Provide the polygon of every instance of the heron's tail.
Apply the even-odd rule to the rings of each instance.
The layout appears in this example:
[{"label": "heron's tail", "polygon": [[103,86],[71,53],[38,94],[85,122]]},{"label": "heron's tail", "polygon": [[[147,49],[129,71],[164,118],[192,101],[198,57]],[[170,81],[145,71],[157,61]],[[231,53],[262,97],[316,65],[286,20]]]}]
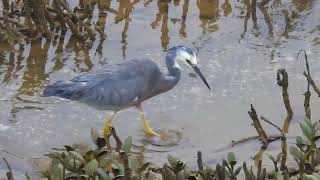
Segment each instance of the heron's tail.
[{"label": "heron's tail", "polygon": [[48,85],[45,89],[43,95],[45,97],[55,96],[64,98],[69,99],[70,99],[76,95],[79,89],[78,84],[71,81],[58,81],[51,85]]}]

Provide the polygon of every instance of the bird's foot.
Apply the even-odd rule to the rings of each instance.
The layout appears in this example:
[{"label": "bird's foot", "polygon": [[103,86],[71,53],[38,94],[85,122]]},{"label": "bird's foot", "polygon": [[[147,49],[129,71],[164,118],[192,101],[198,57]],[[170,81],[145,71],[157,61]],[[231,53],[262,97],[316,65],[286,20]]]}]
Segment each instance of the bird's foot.
[{"label": "bird's foot", "polygon": [[143,144],[148,144],[160,147],[160,146],[167,147],[171,147],[179,145],[182,140],[186,140],[182,138],[182,133],[180,130],[174,129],[161,129],[156,131],[160,134],[160,138],[159,136],[155,136],[149,137],[147,135],[142,138],[141,140]]},{"label": "bird's foot", "polygon": [[152,129],[149,125],[147,121],[148,120],[144,120],[144,132],[147,137],[153,137],[154,136],[161,137],[160,134],[159,134]]},{"label": "bird's foot", "polygon": [[104,124],[103,131],[104,137],[109,137],[109,136],[111,132],[112,123],[112,119],[107,119],[105,123]]}]

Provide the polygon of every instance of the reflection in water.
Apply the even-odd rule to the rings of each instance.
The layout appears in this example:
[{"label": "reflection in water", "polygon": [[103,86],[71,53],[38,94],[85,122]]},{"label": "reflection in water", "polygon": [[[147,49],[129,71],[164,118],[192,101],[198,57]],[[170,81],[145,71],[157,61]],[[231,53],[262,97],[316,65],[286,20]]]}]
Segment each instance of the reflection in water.
[{"label": "reflection in water", "polygon": [[[54,39],[53,41],[53,45],[56,46],[54,61],[55,62],[54,64],[53,71],[58,71],[62,69],[64,64],[65,59],[63,59],[63,53],[64,43],[66,31],[61,31],[60,34],[60,36],[57,35]],[[58,44],[58,45],[55,44],[59,43]]]},{"label": "reflection in water", "polygon": [[103,56],[102,47],[103,49],[103,43],[105,39],[105,29],[107,22],[107,11],[110,10],[111,4],[111,0],[106,0],[104,1],[98,1],[98,6],[99,12],[98,19],[96,24],[96,28],[95,28],[100,34],[100,38],[99,43],[96,50],[96,53],[98,53],[99,57],[100,60]]},{"label": "reflection in water", "polygon": [[230,0],[224,0],[226,1],[222,4],[222,8],[224,11],[224,16],[227,17],[232,11],[232,7],[229,1]]},{"label": "reflection in water", "polygon": [[[252,10],[250,2],[250,0],[244,0],[243,2],[246,8],[246,14],[244,20],[244,24],[243,33],[241,35],[241,39],[244,39],[248,28],[248,21],[251,15]],[[254,1],[256,0],[252,0]]]},{"label": "reflection in water", "polygon": [[201,26],[203,30],[203,34],[212,32],[216,31],[218,28],[217,24],[214,23],[218,20],[219,14],[219,0],[197,0],[197,6],[199,10],[199,18],[201,22]]},{"label": "reflection in water", "polygon": [[[299,1],[293,0],[292,3],[294,5],[282,9],[283,5],[280,0],[269,1],[271,0],[263,0],[257,3],[256,0],[244,0],[243,3],[245,7],[246,11],[243,22],[243,31],[240,35],[240,39],[245,39],[247,34],[248,28],[248,23],[251,16],[252,22],[252,30],[250,33],[257,37],[263,36],[273,44],[273,49],[271,50],[270,61],[273,62],[277,53],[276,49],[282,45],[282,43],[286,41],[285,39],[290,38],[290,33],[294,31],[296,26],[301,19],[300,15],[304,11],[310,10],[312,7],[312,1],[308,0],[303,1]],[[264,30],[263,25],[259,22],[263,18],[265,23],[268,30],[268,34],[266,36],[263,34]],[[257,17],[257,10],[256,6],[261,12],[263,17]],[[274,24],[278,25],[275,30]],[[278,26],[279,23],[283,26]],[[271,44],[267,42],[268,46]]]},{"label": "reflection in water", "polygon": [[132,2],[129,1],[131,0],[120,0],[119,2],[119,6],[118,11],[115,17],[115,23],[120,23],[123,19],[125,22],[123,30],[121,34],[122,52],[123,58],[127,57],[126,56],[127,42],[127,33],[129,29],[129,24],[131,20],[130,17],[130,15],[134,9],[134,5],[138,3],[141,0],[135,0]]},{"label": "reflection in water", "polygon": [[31,42],[30,47],[30,51],[28,56],[26,60],[26,69],[23,74],[22,79],[22,84],[18,90],[18,94],[23,94],[32,96],[35,92],[39,91],[47,76],[45,73],[45,67],[47,60],[48,54],[48,50],[50,46],[50,42],[46,41],[42,47],[41,40],[36,40]]},{"label": "reflection in water", "polygon": [[[48,111],[34,112],[29,109],[39,109],[40,105],[47,110],[53,110],[42,103],[38,95],[49,77],[54,80],[82,74],[100,65],[100,60],[107,57],[111,59],[122,53],[122,58],[126,57],[127,50],[130,43],[136,45],[130,48],[142,51],[131,55],[138,56],[150,53],[150,49],[166,49],[171,45],[179,43],[188,42],[193,45],[199,42],[203,48],[206,44],[209,52],[217,47],[226,49],[230,46],[250,51],[251,46],[247,44],[230,44],[237,42],[239,35],[242,40],[250,41],[253,33],[255,38],[268,43],[268,48],[261,48],[267,55],[271,47],[271,58],[280,54],[277,49],[281,49],[288,39],[292,38],[293,31],[301,31],[295,27],[310,14],[314,16],[313,8],[315,1],[307,0],[288,0],[290,5],[280,0],[263,0],[259,1],[251,0],[199,0],[195,1],[189,0],[120,0],[116,1],[108,0],[81,0],[78,6],[75,1],[69,0],[75,13],[90,22],[92,28],[96,30],[98,34],[85,42],[81,41],[70,32],[62,29],[56,29],[51,40],[38,40],[30,42],[19,42],[15,44],[0,44],[0,87],[1,99],[7,100],[8,104],[5,110],[0,109],[0,113],[10,113],[12,122],[23,121],[25,116],[24,112],[32,112],[29,114],[44,114]],[[220,61],[207,61],[209,74],[219,68]],[[184,93],[197,93],[201,90],[190,87],[190,91],[182,89]],[[136,36],[137,32],[140,37],[131,39],[136,40],[140,38],[141,42],[130,42],[131,36]],[[8,118],[1,118],[0,124],[10,123]],[[226,42],[217,42],[218,36],[226,38]],[[231,80],[222,72],[222,76],[227,78],[220,81]],[[227,60],[233,59],[234,54],[228,55]],[[61,109],[57,108],[55,113],[60,114]],[[234,36],[224,35],[232,32]],[[212,56],[207,51],[207,57]],[[237,73],[239,69],[236,69],[233,73]],[[119,43],[122,48],[117,48]],[[315,31],[319,32],[319,26]],[[212,112],[202,111],[208,114]],[[49,128],[42,126],[45,130]],[[79,127],[79,131],[84,130]]]},{"label": "reflection in water", "polygon": [[[139,5],[140,0],[119,0],[117,3],[110,0],[100,0],[96,1],[86,0],[80,0],[78,5],[74,9],[75,13],[83,15],[81,17],[94,22],[95,28],[99,34],[99,38],[96,41],[94,37],[90,42],[82,42],[76,37],[72,35],[66,30],[57,30],[51,41],[49,40],[42,40],[33,41],[29,44],[1,44],[0,49],[0,75],[4,84],[9,83],[13,79],[22,74],[21,81],[18,86],[16,94],[21,94],[33,96],[35,92],[40,91],[42,85],[48,76],[50,74],[64,69],[65,64],[69,61],[73,61],[74,67],[70,68],[75,72],[86,72],[91,70],[94,65],[92,55],[98,55],[98,59],[104,58],[104,53],[103,46],[107,36],[106,32],[109,24],[113,23],[117,26],[123,26],[120,36],[122,47],[122,55],[125,59],[128,43],[127,38],[131,21],[131,14],[135,11],[135,6]],[[176,6],[182,10],[180,21],[179,33],[180,38],[187,39],[187,26],[186,24],[190,5],[196,5],[199,13],[200,28],[203,34],[210,33],[218,30],[219,8],[219,0],[197,0],[196,2],[188,0],[158,0],[156,3],[157,9],[154,20],[150,24],[152,29],[160,28],[161,33],[160,38],[162,49],[167,50],[170,40],[169,32],[170,22],[169,11],[171,6]],[[262,25],[257,23],[263,18],[268,31],[268,36],[272,39],[276,36],[274,27],[273,16],[278,14],[270,13],[271,8],[281,8],[281,2],[278,0],[273,1],[263,0],[257,3],[256,0],[244,0],[239,3],[244,5],[245,12],[240,10],[240,14],[244,12],[243,27],[243,31],[240,36],[243,40],[247,33],[249,20],[252,20],[253,34],[257,36],[261,35],[260,29]],[[294,28],[300,12],[306,11],[312,9],[312,1],[308,0],[299,1],[297,0],[292,0],[294,8],[284,8],[280,11],[282,14],[284,22],[283,31],[277,36],[288,38],[290,33]],[[223,10],[223,14],[226,18],[232,12],[232,8],[230,0],[225,0],[221,6]],[[49,58],[52,62],[52,68],[45,72],[45,68]],[[154,2],[151,0],[146,0],[141,3],[147,8]],[[277,37],[274,42],[277,47],[281,38]],[[115,22],[108,22],[108,18],[113,18]],[[261,11],[262,17],[258,16],[257,10]],[[93,50],[94,53],[89,53]],[[175,23],[177,21],[171,20]]]},{"label": "reflection in water", "polygon": [[273,27],[271,18],[266,8],[266,6],[269,2],[269,0],[264,0],[258,4],[258,6],[264,17],[265,22],[267,25],[268,29],[268,33],[271,38],[275,37],[274,36],[273,31]]},{"label": "reflection in water", "polygon": [[292,3],[297,7],[295,8],[299,11],[297,12],[301,12],[309,9],[312,7],[312,2],[314,1],[310,0],[292,0]]},{"label": "reflection in water", "polygon": [[[123,28],[119,36],[121,37],[122,51],[123,58],[125,58],[128,44],[127,38],[131,20],[131,15],[135,8],[140,2],[140,0],[119,0],[117,3],[110,0],[100,0],[96,1],[86,0],[80,0],[78,5],[73,10],[88,21],[92,21],[99,35],[98,39],[93,38],[88,42],[81,42],[76,36],[70,35],[69,31],[57,29],[55,34],[51,40],[39,40],[33,41],[29,44],[20,43],[15,45],[11,44],[0,44],[0,73],[3,84],[7,84],[14,79],[21,75],[21,83],[18,83],[15,97],[22,95],[27,95],[31,96],[40,91],[48,76],[50,74],[63,70],[68,61],[73,61],[74,66],[70,68],[77,73],[90,71],[94,65],[92,55],[98,55],[98,59],[104,58],[103,47],[107,34],[105,34],[109,25],[112,23]],[[157,9],[154,20],[150,24],[152,29],[160,28],[161,33],[160,38],[162,49],[167,50],[170,41],[169,30],[171,19],[173,23],[178,22],[169,17],[169,11],[171,6],[176,6],[182,10],[180,21],[179,33],[180,38],[187,39],[187,19],[190,5],[196,5],[199,13],[200,28],[202,29],[202,34],[214,32],[218,30],[219,9],[219,0],[197,0],[196,2],[188,0],[158,0],[156,3]],[[278,0],[273,1],[263,0],[258,3],[254,0],[244,0],[239,3],[244,4],[245,13],[243,21],[243,31],[240,36],[242,40],[245,38],[248,28],[248,24],[251,17],[253,32],[256,36],[261,35],[258,24],[260,19],[263,18],[267,28],[269,37],[274,38],[275,32],[272,20],[275,14],[270,14],[270,6],[274,8],[281,8],[281,2]],[[292,0],[294,7],[281,10],[284,21],[283,31],[277,36],[289,38],[289,33],[293,31],[296,21],[299,17],[299,13],[308,10],[312,8],[312,1],[308,0],[299,1],[297,0]],[[230,0],[225,0],[221,6],[223,10],[223,14],[226,18],[232,12],[232,8]],[[148,8],[154,2],[151,0],[144,0],[142,3],[144,7]],[[45,71],[46,63],[50,59],[52,68]],[[281,38],[276,38],[275,45],[278,46]],[[261,11],[262,17],[258,18],[257,10]],[[108,18],[112,18],[115,20],[108,23]],[[274,53],[270,56],[274,57]]]},{"label": "reflection in water", "polygon": [[186,30],[186,20],[188,12],[189,4],[189,0],[184,0],[184,3],[182,9],[183,9],[181,18],[182,20],[181,19],[181,24],[179,32],[181,37],[185,38],[187,37]]},{"label": "reflection in water", "polygon": [[161,38],[160,36],[162,46],[165,50],[167,49],[170,39],[169,35],[168,20],[169,3],[172,2],[169,0],[158,0],[157,4],[158,8],[158,12],[157,12],[155,20],[151,23],[151,26],[154,30],[158,25],[161,20]]},{"label": "reflection in water", "polygon": [[[80,72],[86,72],[90,70],[93,66],[93,65],[90,59],[89,52],[91,44],[90,43],[86,44],[79,42],[76,36],[71,36],[67,44],[66,45],[66,49],[72,50],[72,53],[74,53],[74,63],[77,71],[78,70]],[[85,67],[81,67],[84,63]]]},{"label": "reflection in water", "polygon": [[[268,29],[268,35],[272,40],[275,35],[274,32],[274,28],[272,20],[273,19],[273,15],[277,16],[279,14],[273,13],[275,14],[270,14],[270,9],[278,7],[281,8],[281,1],[277,0],[273,1],[267,0],[263,0],[259,3],[255,0],[249,1],[251,0],[244,0],[243,3],[245,5],[246,13],[244,19],[244,25],[243,32],[240,37],[244,39],[248,29],[248,22],[251,16],[253,25],[253,29],[252,33],[256,36],[261,35],[258,24],[257,11],[257,5],[261,12]],[[289,38],[289,33],[294,30],[294,25],[299,18],[299,13],[308,10],[312,7],[312,1],[308,0],[300,1],[293,0],[292,2],[295,8],[283,8],[281,11],[284,26],[283,30],[279,35],[286,38]],[[270,2],[273,3],[270,8]],[[276,41],[279,41],[278,37]],[[280,42],[276,42],[277,45]]]}]

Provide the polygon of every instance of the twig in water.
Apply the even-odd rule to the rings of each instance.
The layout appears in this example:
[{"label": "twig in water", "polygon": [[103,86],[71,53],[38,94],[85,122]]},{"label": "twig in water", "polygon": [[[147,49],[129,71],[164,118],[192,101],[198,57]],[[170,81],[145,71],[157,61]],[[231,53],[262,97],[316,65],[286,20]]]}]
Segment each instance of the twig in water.
[{"label": "twig in water", "polygon": [[257,178],[258,180],[261,179],[261,171],[262,165],[262,161],[261,159],[258,163],[257,168]]},{"label": "twig in water", "polygon": [[[300,54],[300,52],[304,52],[305,56],[304,55],[305,59],[305,62],[308,76],[312,77],[311,76],[309,66],[307,55],[306,51],[301,49],[301,51],[300,49],[297,55],[297,61]],[[311,90],[310,89],[310,82],[308,82],[307,91]]]},{"label": "twig in water", "polygon": [[[310,88],[310,80],[309,82],[307,78],[307,90],[304,94],[305,98],[304,100],[304,104],[306,116],[307,117],[310,119],[311,119],[311,115],[310,100],[311,95]],[[297,55],[297,61],[300,54],[300,52],[304,52],[305,61],[307,72],[308,78],[309,76],[312,80],[310,73],[309,65],[306,51],[304,50],[300,50]],[[305,71],[304,72],[305,74]]]},{"label": "twig in water", "polygon": [[5,158],[3,158],[4,161],[9,171],[6,173],[6,175],[8,179],[9,180],[14,180],[13,173],[11,168],[9,164]]},{"label": "twig in water", "polygon": [[[286,170],[286,166],[287,152],[287,145],[286,138],[285,134],[281,128],[265,118],[265,117],[262,116],[261,119],[269,124],[273,126],[280,131],[281,135],[280,138],[281,140],[281,160],[280,169],[282,170]],[[277,139],[269,139],[268,142],[270,143],[274,141],[275,140]],[[279,138],[279,137],[277,138],[278,140]]]},{"label": "twig in water", "polygon": [[260,119],[271,125],[280,131],[280,133],[283,133],[282,129],[278,126],[273,123],[265,118],[266,117],[261,116]]},{"label": "twig in water", "polygon": [[[298,57],[300,52],[304,52],[305,53],[305,57],[306,65],[307,73],[304,71],[303,75],[307,78],[308,84],[311,84],[311,85],[316,93],[317,93],[320,98],[320,90],[316,85],[311,76],[309,68],[309,65],[306,52],[305,50],[300,50],[297,56]],[[309,85],[308,86],[308,92],[309,90]]]},{"label": "twig in water", "polygon": [[118,136],[114,128],[112,126],[111,128],[111,133],[114,138],[116,142],[116,151],[119,151],[121,148],[122,144],[121,140]]},{"label": "twig in water", "polygon": [[257,115],[256,111],[251,103],[251,111],[248,111],[248,113],[251,118],[253,122],[253,126],[254,126],[263,144],[267,145],[268,143],[268,137],[266,133],[262,127]]},{"label": "twig in water", "polygon": [[[282,69],[278,69],[277,74],[277,84],[282,87],[282,92],[283,100],[287,113],[287,115],[284,122],[283,127],[282,129],[284,133],[288,133],[289,128],[290,124],[291,121],[293,116],[293,112],[291,107],[290,102],[288,91],[288,84],[289,86],[288,79],[288,75],[286,71],[287,70],[280,68]],[[281,77],[282,75],[282,79]]]},{"label": "twig in water", "polygon": [[284,170],[288,169],[286,167],[287,151],[287,143],[285,134],[283,132],[283,136],[281,138],[281,157],[280,170],[284,171]]},{"label": "twig in water", "polygon": [[269,144],[270,143],[265,143],[267,144],[262,144],[259,151],[258,152],[254,157],[255,163],[258,167],[259,169],[259,164],[262,163],[262,156],[267,149],[267,148]]},{"label": "twig in water", "polygon": [[[244,138],[241,139],[236,141],[234,139],[231,143],[230,148],[240,144],[244,143],[248,141],[259,139],[261,137],[258,135],[256,136],[252,136]],[[269,135],[268,138],[269,138],[268,142],[270,143],[270,141],[273,141],[281,138],[282,136],[283,135],[275,134],[273,135]]]},{"label": "twig in water", "polygon": [[199,150],[197,153],[197,160],[199,171],[203,170],[202,154],[201,150],[200,152]]},{"label": "twig in water", "polygon": [[[261,171],[262,155],[267,148],[269,143],[269,139],[266,133],[262,127],[255,109],[254,108],[252,104],[251,105],[251,111],[248,111],[248,113],[253,121],[253,124],[257,132],[262,143],[262,145],[259,151],[255,156],[254,158],[255,160],[255,164],[258,165],[258,178]],[[260,172],[259,169],[259,163],[260,165]]]},{"label": "twig in water", "polygon": [[307,79],[309,83],[310,83],[314,90],[318,95],[320,98],[320,90],[316,85],[312,78],[312,77],[307,75],[305,71],[303,74]]},{"label": "twig in water", "polygon": [[29,175],[26,171],[25,176],[27,180],[32,180],[32,177],[30,176]]},{"label": "twig in water", "polygon": [[4,149],[1,149],[2,152],[9,154],[17,158],[24,159],[24,157],[20,155],[10,152]]}]

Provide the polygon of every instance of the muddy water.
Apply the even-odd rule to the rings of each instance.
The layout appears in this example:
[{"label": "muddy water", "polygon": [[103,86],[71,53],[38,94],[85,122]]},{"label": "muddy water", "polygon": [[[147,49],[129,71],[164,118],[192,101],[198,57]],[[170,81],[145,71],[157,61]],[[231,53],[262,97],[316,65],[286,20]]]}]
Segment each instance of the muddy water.
[{"label": "muddy water", "polygon": [[[99,68],[104,64],[121,62],[136,58],[145,57],[154,59],[164,71],[166,70],[164,60],[165,52],[169,47],[181,44],[200,49],[199,57],[199,66],[214,90],[210,92],[198,78],[191,74],[191,70],[183,66],[182,78],[177,87],[144,103],[144,108],[151,125],[159,130],[172,130],[180,132],[183,138],[176,146],[157,147],[146,145],[150,149],[170,151],[167,153],[145,154],[152,162],[163,163],[168,153],[181,158],[193,166],[196,161],[196,150],[203,150],[205,163],[214,164],[232,150],[237,153],[239,160],[248,160],[259,148],[259,143],[255,140],[230,149],[216,150],[227,146],[230,141],[256,134],[247,113],[250,104],[254,104],[259,114],[264,116],[275,123],[281,125],[286,114],[281,97],[281,90],[277,85],[275,80],[276,70],[281,67],[287,69],[290,81],[289,90],[292,106],[295,113],[290,129],[290,135],[299,132],[298,123],[304,116],[303,100],[306,84],[302,75],[304,68],[303,61],[296,61],[297,51],[302,48],[308,51],[312,75],[315,81],[320,84],[320,15],[320,1],[302,0],[282,1],[278,0],[257,2],[256,8],[249,0],[234,1],[230,0],[177,0],[171,1],[133,0],[105,1],[93,2],[92,21],[104,34],[82,43],[69,32],[57,30],[52,41],[41,40],[16,44],[0,44],[0,135],[1,149],[23,157],[27,162],[2,151],[1,156],[6,157],[17,167],[17,171],[24,172],[30,158],[34,158],[48,151],[50,148],[81,141],[90,142],[90,127],[102,128],[104,118],[109,116],[111,112],[104,112],[73,102],[56,98],[44,98],[40,96],[47,82],[68,79]],[[136,144],[140,144],[143,137],[142,124],[135,109],[129,109],[118,114],[115,118],[114,124],[121,138],[132,135]],[[319,99],[314,97],[311,105],[313,112],[312,117],[316,120],[320,119]],[[70,7],[83,6],[87,1],[69,1]],[[269,147],[271,152],[277,152],[277,144]],[[265,126],[270,134],[276,132],[273,128]]]}]

